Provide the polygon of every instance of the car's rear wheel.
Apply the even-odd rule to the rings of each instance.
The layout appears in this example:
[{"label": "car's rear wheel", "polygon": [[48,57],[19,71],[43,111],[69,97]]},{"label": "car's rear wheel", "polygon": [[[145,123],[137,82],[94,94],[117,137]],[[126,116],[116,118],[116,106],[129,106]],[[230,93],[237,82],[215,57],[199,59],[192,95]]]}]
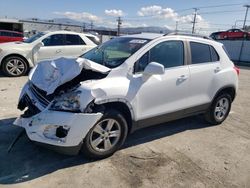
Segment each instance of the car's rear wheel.
[{"label": "car's rear wheel", "polygon": [[122,146],[127,136],[128,128],[127,123],[124,117],[119,111],[115,110],[109,110],[105,112],[103,116],[88,133],[83,142],[82,148],[82,152],[84,153],[86,157],[90,158],[99,159],[104,158],[110,156]]},{"label": "car's rear wheel", "polygon": [[2,68],[3,72],[6,76],[15,77],[22,76],[26,74],[28,70],[28,65],[26,61],[22,58],[17,56],[10,56],[3,60]]},{"label": "car's rear wheel", "polygon": [[219,124],[223,122],[227,117],[229,113],[231,108],[231,104],[232,100],[230,95],[225,93],[220,94],[222,95],[217,96],[208,110],[205,115],[205,118],[209,123],[214,124]]}]

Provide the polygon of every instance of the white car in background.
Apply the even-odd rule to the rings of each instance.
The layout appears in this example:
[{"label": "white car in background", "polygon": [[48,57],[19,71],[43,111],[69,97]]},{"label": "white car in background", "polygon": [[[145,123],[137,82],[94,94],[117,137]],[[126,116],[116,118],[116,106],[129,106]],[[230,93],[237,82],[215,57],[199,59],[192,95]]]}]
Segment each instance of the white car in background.
[{"label": "white car in background", "polygon": [[15,77],[25,75],[30,68],[34,66],[38,62],[44,60],[52,59],[62,57],[71,58],[75,58],[81,55],[89,50],[93,48],[98,44],[99,40],[95,35],[89,34],[79,33],[67,31],[54,31],[52,32],[40,32],[28,39],[23,42],[13,42],[2,44],[0,44],[0,63],[1,69],[6,76]]}]

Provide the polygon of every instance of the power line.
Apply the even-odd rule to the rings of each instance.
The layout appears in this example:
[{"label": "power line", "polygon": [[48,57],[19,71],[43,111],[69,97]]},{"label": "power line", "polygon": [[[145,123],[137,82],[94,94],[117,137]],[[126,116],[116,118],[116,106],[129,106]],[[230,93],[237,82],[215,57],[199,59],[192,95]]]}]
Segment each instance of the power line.
[{"label": "power line", "polygon": [[223,7],[232,6],[242,5],[242,3],[236,3],[234,4],[224,4],[218,5],[204,6],[196,7],[199,9],[213,8]]},{"label": "power line", "polygon": [[224,13],[238,12],[243,12],[243,10],[228,10],[224,11],[216,11],[202,12],[198,12],[201,14],[211,14]]}]

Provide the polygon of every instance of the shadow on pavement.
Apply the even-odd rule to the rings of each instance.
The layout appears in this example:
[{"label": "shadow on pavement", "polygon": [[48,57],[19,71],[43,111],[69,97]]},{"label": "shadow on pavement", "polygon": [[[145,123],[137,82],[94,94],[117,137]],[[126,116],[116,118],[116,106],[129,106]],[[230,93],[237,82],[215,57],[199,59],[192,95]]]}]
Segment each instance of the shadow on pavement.
[{"label": "shadow on pavement", "polygon": [[[95,161],[86,160],[82,154],[75,156],[68,156],[60,154],[54,152],[38,146],[34,144],[28,139],[26,135],[21,137],[20,139],[12,149],[10,153],[7,152],[8,147],[16,136],[22,129],[18,127],[12,126],[12,122],[13,122],[15,118],[1,119],[0,122],[0,184],[15,184],[35,179],[61,169],[93,162]],[[145,143],[164,137],[179,133],[187,130],[198,129],[204,128],[210,126],[199,116],[195,116],[155,126],[139,130],[129,136],[123,148],[122,149],[141,144]]]}]

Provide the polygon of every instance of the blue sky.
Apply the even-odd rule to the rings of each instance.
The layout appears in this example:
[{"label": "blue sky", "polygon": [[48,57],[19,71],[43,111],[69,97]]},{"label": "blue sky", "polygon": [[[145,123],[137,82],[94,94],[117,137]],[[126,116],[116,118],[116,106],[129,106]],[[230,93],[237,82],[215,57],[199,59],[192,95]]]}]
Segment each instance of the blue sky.
[{"label": "blue sky", "polygon": [[[250,0],[163,0],[128,0],[124,1],[112,0],[107,1],[95,0],[88,1],[80,0],[32,0],[2,0],[0,8],[0,17],[2,18],[6,16],[9,18],[38,18],[42,19],[63,18],[67,17],[75,20],[88,22],[93,21],[95,25],[108,25],[111,27],[115,27],[116,16],[121,15],[124,21],[123,26],[163,26],[171,28],[174,28],[177,20],[179,29],[189,29],[191,26],[190,21],[193,16],[193,11],[191,8],[217,5],[234,4],[238,4],[240,5],[224,6],[220,7],[200,8],[198,11],[199,15],[197,19],[198,23],[197,28],[201,31],[208,31],[231,28],[235,23],[236,20],[242,20],[244,18],[245,10],[242,5],[245,4],[250,4]],[[238,21],[237,25],[241,26],[242,22]],[[250,12],[249,14],[249,21],[250,19]]]}]

